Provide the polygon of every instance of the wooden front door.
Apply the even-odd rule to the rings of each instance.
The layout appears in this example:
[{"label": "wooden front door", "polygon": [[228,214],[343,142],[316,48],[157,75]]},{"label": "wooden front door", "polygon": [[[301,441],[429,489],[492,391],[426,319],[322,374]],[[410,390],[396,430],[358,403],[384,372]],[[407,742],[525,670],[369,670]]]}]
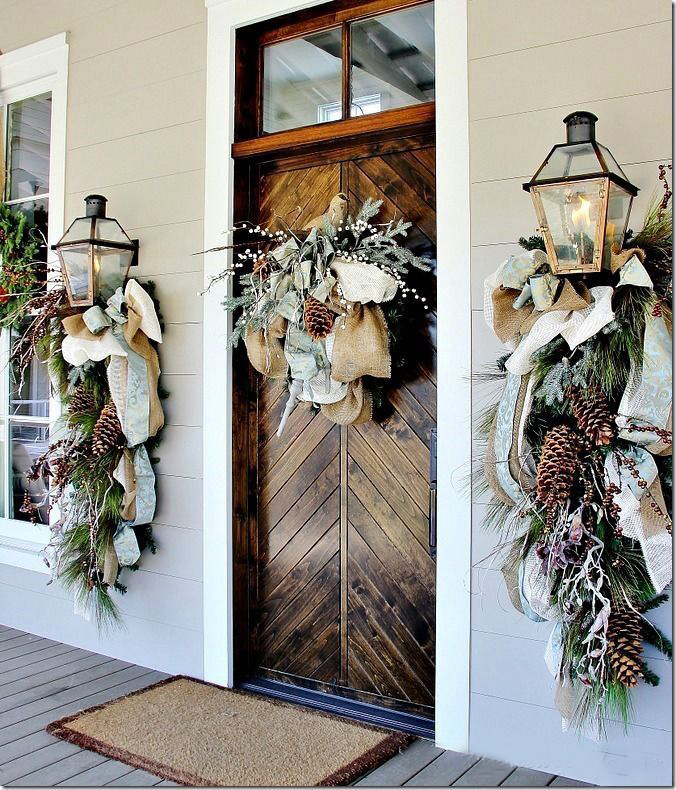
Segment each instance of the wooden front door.
[{"label": "wooden front door", "polygon": [[[286,382],[267,380],[249,371],[249,388],[246,397],[248,434],[239,456],[248,458],[246,492],[240,480],[241,501],[246,497],[248,538],[235,541],[246,551],[246,618],[241,618],[239,640],[245,672],[410,710],[431,717],[434,702],[435,564],[429,547],[430,445],[436,411],[434,311],[415,329],[414,353],[403,380],[387,389],[380,420],[357,426],[338,427],[306,403],[297,405],[281,438],[274,436],[287,397]],[[417,253],[428,255],[434,265],[435,221],[434,147],[430,135],[390,141],[331,154],[274,161],[248,168],[251,208],[258,221],[273,228],[280,218],[298,228],[325,209],[339,190],[348,195],[353,214],[368,196],[384,200],[379,222],[402,216],[415,224],[407,240]],[[246,377],[246,360],[242,357],[237,375]],[[427,291],[433,291],[434,274],[428,274]]]}]

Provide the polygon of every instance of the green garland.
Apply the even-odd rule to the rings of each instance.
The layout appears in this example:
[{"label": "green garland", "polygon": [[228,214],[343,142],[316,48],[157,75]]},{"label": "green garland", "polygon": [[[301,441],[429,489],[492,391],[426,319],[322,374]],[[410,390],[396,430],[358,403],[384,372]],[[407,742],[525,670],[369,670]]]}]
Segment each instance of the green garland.
[{"label": "green garland", "polygon": [[0,327],[15,327],[21,319],[26,304],[38,291],[41,285],[39,277],[40,268],[45,269],[46,264],[36,260],[41,244],[45,242],[40,236],[37,226],[30,221],[25,214],[0,201],[0,260],[2,264],[0,271]]},{"label": "green garland", "polygon": [[[526,446],[532,448],[529,459],[519,458],[517,463],[529,462],[541,480],[546,438],[562,426],[573,439],[576,467],[566,502],[549,509],[543,505],[539,489],[523,490],[522,500],[512,503],[489,483],[495,474],[488,454],[485,478],[479,469],[478,491],[496,490],[483,525],[500,532],[508,549],[503,569],[518,590],[523,590],[520,575],[534,555],[540,559],[560,640],[561,663],[557,682],[573,691],[576,700],[571,721],[582,731],[595,727],[603,735],[607,720],[621,720],[626,727],[631,719],[631,691],[638,678],[653,686],[660,680],[641,655],[640,641],[648,642],[671,658],[671,641],[644,617],[645,612],[662,604],[669,596],[654,589],[639,542],[623,535],[618,523],[619,512],[613,501],[617,493],[604,474],[606,457],[623,458],[636,446],[618,436],[613,422],[634,365],[643,363],[643,339],[647,315],[661,316],[671,324],[672,213],[668,200],[652,204],[640,233],[627,232],[625,248],[639,247],[645,254],[644,266],[654,287],[617,286],[618,275],[605,270],[586,285],[613,285],[612,307],[615,317],[612,323],[572,351],[560,335],[546,344],[531,357],[532,404],[525,425]],[[598,408],[608,412],[608,436],[599,444],[586,440],[574,402],[595,392]],[[668,510],[660,515],[671,532],[671,455],[654,457]],[[497,405],[481,414],[479,428],[488,444],[497,428]],[[491,381],[507,378],[506,355],[474,380]],[[629,644],[629,664],[637,662],[636,671],[627,675],[616,655]],[[525,250],[545,250],[541,236],[519,239]],[[622,617],[640,626],[626,626],[619,649],[615,635]],[[643,489],[644,484],[635,468],[631,474]],[[609,611],[600,609],[600,600],[609,601]],[[568,278],[579,286],[584,278]],[[664,432],[664,441],[671,442],[670,432]],[[608,635],[604,648],[601,635]]]},{"label": "green garland", "polygon": [[[101,628],[120,621],[120,611],[110,592],[125,593],[127,588],[120,578],[125,570],[136,571],[139,565],[117,565],[113,581],[105,577],[114,535],[119,525],[124,490],[113,474],[123,453],[123,442],[116,442],[101,456],[92,452],[97,423],[111,396],[107,376],[107,360],[96,362],[90,361],[79,367],[69,365],[62,355],[61,346],[65,336],[61,321],[64,316],[79,311],[69,308],[65,291],[59,288],[27,301],[21,315],[28,324],[14,345],[12,353],[21,372],[35,355],[48,364],[53,390],[63,403],[63,414],[51,431],[56,438],[43,456],[37,459],[28,473],[28,479],[50,478],[50,504],[58,504],[60,519],[51,526],[52,537],[44,558],[54,577],[73,594],[79,610],[91,612]],[[132,526],[140,550],[156,551],[150,524]],[[144,442],[153,463],[157,461],[152,454],[160,439],[160,433]],[[160,322],[159,305],[154,297],[155,283],[149,282],[143,286],[153,300]]]}]

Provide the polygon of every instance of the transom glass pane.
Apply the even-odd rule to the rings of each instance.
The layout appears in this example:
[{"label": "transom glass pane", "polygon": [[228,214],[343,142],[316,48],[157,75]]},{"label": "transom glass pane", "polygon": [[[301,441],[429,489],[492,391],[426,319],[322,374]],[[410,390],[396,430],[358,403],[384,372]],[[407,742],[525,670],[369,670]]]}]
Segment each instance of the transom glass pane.
[{"label": "transom glass pane", "polygon": [[7,200],[30,198],[49,192],[49,158],[51,123],[51,93],[11,103],[8,108],[7,121],[7,181],[5,191]]},{"label": "transom glass pane", "polygon": [[341,29],[336,28],[266,46],[263,51],[264,69],[263,102],[263,132],[275,132],[340,119],[342,115],[341,90]]},{"label": "transom glass pane", "polygon": [[355,116],[432,101],[435,95],[434,11],[432,3],[420,7],[390,13],[355,22],[351,26],[351,102],[350,115]]}]

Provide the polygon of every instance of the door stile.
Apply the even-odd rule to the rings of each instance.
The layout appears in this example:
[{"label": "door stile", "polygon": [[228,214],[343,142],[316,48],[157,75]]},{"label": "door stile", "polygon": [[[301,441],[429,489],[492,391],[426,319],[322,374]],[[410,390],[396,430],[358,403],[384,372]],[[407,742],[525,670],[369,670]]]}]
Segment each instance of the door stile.
[{"label": "door stile", "polygon": [[347,449],[348,435],[347,426],[343,425],[340,430],[340,550],[340,642],[341,651],[340,672],[340,683],[347,686],[349,670],[348,659],[348,537],[349,528],[348,521],[348,453]]}]

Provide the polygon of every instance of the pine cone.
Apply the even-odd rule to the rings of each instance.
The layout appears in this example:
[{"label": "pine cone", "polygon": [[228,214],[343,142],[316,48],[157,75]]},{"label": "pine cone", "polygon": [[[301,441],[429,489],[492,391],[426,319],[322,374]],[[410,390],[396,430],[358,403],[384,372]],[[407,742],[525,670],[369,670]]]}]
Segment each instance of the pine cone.
[{"label": "pine cone", "polygon": [[96,408],[96,401],[92,392],[81,385],[79,385],[70,399],[68,405],[68,413],[72,414],[88,412],[93,412]]},{"label": "pine cone", "polygon": [[308,296],[305,300],[304,307],[304,318],[305,328],[312,339],[316,341],[325,338],[330,332],[332,328],[334,320],[334,315],[327,306],[312,296]]},{"label": "pine cone", "polygon": [[101,456],[105,454],[115,447],[123,447],[125,443],[124,437],[121,426],[114,403],[111,399],[104,407],[96,424],[93,431],[92,442],[92,454],[95,456]]},{"label": "pine cone", "polygon": [[608,645],[606,654],[612,671],[619,682],[628,687],[635,687],[642,676],[642,639],[641,616],[637,611],[626,606],[611,612],[608,624],[607,635]]},{"label": "pine cone", "polygon": [[564,503],[570,494],[577,473],[578,453],[578,440],[573,431],[567,425],[561,424],[550,429],[546,435],[537,469],[536,486],[538,500],[549,507]]},{"label": "pine cone", "polygon": [[574,389],[569,392],[572,411],[581,432],[595,445],[609,445],[614,436],[614,422],[607,399],[596,385],[585,390]]}]

